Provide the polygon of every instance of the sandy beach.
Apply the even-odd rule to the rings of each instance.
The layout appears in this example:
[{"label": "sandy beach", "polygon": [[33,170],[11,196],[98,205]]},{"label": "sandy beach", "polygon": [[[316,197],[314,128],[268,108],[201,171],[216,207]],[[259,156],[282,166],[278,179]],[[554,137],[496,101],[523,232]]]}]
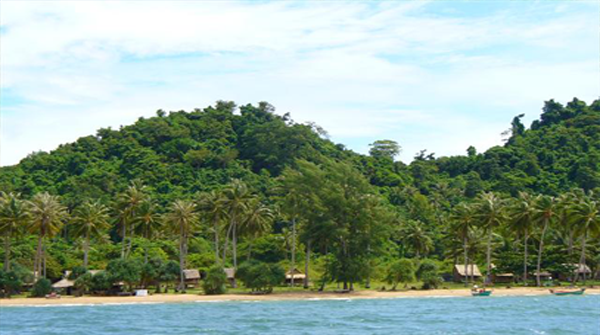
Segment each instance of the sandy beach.
[{"label": "sandy beach", "polygon": [[[426,297],[469,297],[471,292],[467,289],[440,289],[424,291],[415,290],[390,292],[368,291],[359,291],[351,293],[313,292],[298,292],[276,293],[265,295],[237,294],[228,294],[212,296],[193,294],[156,294],[144,297],[98,297],[86,296],[82,297],[64,296],[59,299],[29,298],[0,299],[0,306],[55,305],[120,304],[149,303],[209,302],[230,301],[269,301],[292,300],[337,299],[374,299],[397,298]],[[546,295],[550,294],[547,288],[499,288],[493,290],[493,296],[521,296]],[[586,294],[600,295],[600,288],[586,288]]]}]

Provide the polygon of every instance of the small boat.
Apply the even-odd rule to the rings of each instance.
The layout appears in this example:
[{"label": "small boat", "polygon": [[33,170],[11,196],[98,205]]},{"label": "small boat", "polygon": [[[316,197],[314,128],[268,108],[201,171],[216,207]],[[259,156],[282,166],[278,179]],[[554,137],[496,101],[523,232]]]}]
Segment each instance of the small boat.
[{"label": "small boat", "polygon": [[471,292],[472,296],[490,296],[492,292],[491,290],[479,289],[481,290],[472,290]]},{"label": "small boat", "polygon": [[581,288],[581,289],[560,290],[556,290],[550,289],[550,292],[554,295],[558,296],[571,295],[581,295],[585,292],[585,288]]}]

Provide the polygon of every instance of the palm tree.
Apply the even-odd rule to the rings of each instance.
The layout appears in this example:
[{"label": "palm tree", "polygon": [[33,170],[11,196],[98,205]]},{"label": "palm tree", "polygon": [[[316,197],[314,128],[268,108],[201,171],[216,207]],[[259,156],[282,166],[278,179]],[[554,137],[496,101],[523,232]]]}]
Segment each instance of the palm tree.
[{"label": "palm tree", "polygon": [[[467,279],[468,277],[468,244],[470,232],[475,222],[476,217],[474,212],[473,207],[465,203],[462,203],[455,207],[451,217],[453,223],[452,228],[456,233],[463,241],[464,263],[464,272]],[[467,286],[467,280],[465,280],[465,286]]]},{"label": "palm tree", "polygon": [[41,275],[46,278],[46,272],[45,249],[44,242],[46,237],[51,237],[57,234],[60,230],[63,224],[63,219],[67,218],[67,212],[65,207],[61,205],[58,197],[45,192],[36,194],[29,203],[31,210],[31,220],[30,231],[38,235],[38,240],[34,264],[34,276],[39,277]]},{"label": "palm tree", "polygon": [[535,204],[536,197],[524,192],[519,192],[518,197],[509,209],[510,213],[510,217],[509,226],[512,231],[523,238],[524,257],[523,262],[523,281],[524,285],[527,285],[528,266],[528,242],[536,213],[536,202]]},{"label": "palm tree", "polygon": [[271,225],[275,216],[271,209],[260,202],[258,198],[254,198],[249,202],[247,211],[244,215],[244,220],[240,224],[240,232],[250,238],[248,254],[248,260],[251,256],[252,246],[252,240],[271,230]]},{"label": "palm tree", "polygon": [[423,228],[423,222],[416,220],[409,220],[408,223],[404,229],[404,240],[412,247],[415,252],[417,260],[422,254],[426,254],[430,252],[433,246],[433,242],[431,238]]},{"label": "palm tree", "polygon": [[177,200],[171,204],[169,211],[166,215],[165,220],[171,227],[173,231],[178,233],[179,237],[180,271],[181,269],[179,289],[185,292],[184,271],[186,268],[186,260],[188,247],[187,244],[190,237],[194,232],[197,227],[199,220],[199,215],[196,211],[197,207],[195,203],[191,201],[181,200]]},{"label": "palm tree", "polygon": [[224,205],[224,198],[222,193],[213,190],[210,192],[200,194],[199,201],[198,200],[199,207],[208,221],[212,223],[212,229],[214,234],[215,256],[215,263],[218,264],[221,262],[220,257],[220,247],[219,242],[220,228],[220,224],[227,214]]},{"label": "palm tree", "polygon": [[542,226],[538,251],[536,270],[536,282],[537,286],[541,286],[541,281],[540,277],[541,271],[542,254],[544,245],[544,241],[545,235],[551,223],[556,219],[557,213],[557,202],[554,197],[543,195],[541,195],[536,198],[536,212],[534,217],[534,221],[538,226]]},{"label": "palm tree", "polygon": [[75,210],[74,216],[75,232],[78,236],[82,236],[84,239],[84,250],[83,267],[88,268],[88,256],[90,244],[90,239],[94,237],[101,237],[105,229],[109,228],[109,209],[98,201],[93,202],[91,201],[87,201]]},{"label": "palm tree", "polygon": [[233,179],[231,183],[224,189],[223,194],[224,198],[223,201],[223,205],[228,215],[229,221],[223,253],[223,261],[226,262],[226,257],[228,242],[231,235],[231,237],[233,248],[233,261],[234,269],[237,269],[237,248],[238,226],[240,221],[243,220],[242,216],[247,210],[249,201],[253,198],[253,196],[247,187],[245,183],[238,179]]},{"label": "palm tree", "polygon": [[27,203],[20,199],[20,194],[0,192],[0,232],[4,237],[5,255],[4,264],[4,270],[8,272],[10,269],[10,264],[11,238],[16,238],[22,233],[23,229],[30,219]]},{"label": "palm tree", "polygon": [[[575,282],[579,279],[580,267],[585,266],[585,260],[586,242],[590,234],[598,234],[600,231],[600,204],[589,196],[587,196],[573,208],[573,219],[575,230],[581,238],[581,253],[578,267],[573,282]],[[584,275],[584,282],[585,280],[585,273]]]},{"label": "palm tree", "polygon": [[478,217],[478,221],[481,227],[487,234],[486,269],[487,267],[486,279],[486,283],[490,283],[491,279],[491,266],[492,238],[494,229],[502,224],[506,220],[505,207],[505,201],[492,192],[480,194],[477,201],[476,208]]},{"label": "palm tree", "polygon": [[134,180],[125,191],[118,196],[117,203],[121,228],[122,245],[121,258],[125,258],[126,257],[131,246],[131,237],[129,241],[130,242],[128,250],[126,249],[127,243],[127,232],[131,230],[131,226],[136,218],[138,208],[143,202],[148,200],[148,196],[146,192],[146,188],[140,181]]},{"label": "palm tree", "polygon": [[162,226],[161,217],[157,210],[155,203],[149,198],[141,202],[136,212],[136,216],[133,222],[135,232],[146,240],[144,244],[144,264],[148,263],[148,244]]}]

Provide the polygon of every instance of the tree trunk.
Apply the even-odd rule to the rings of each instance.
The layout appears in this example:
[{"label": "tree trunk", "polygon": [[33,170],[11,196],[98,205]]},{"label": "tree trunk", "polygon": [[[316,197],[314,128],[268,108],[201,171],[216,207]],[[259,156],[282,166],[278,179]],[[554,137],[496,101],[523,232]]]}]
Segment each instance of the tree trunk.
[{"label": "tree trunk", "polygon": [[233,225],[230,223],[225,238],[226,238],[225,241],[223,251],[223,258],[222,256],[223,264],[227,263],[226,262],[226,256],[228,248],[229,240],[230,237],[232,232]]},{"label": "tree trunk", "polygon": [[307,289],[309,288],[309,270],[310,256],[310,252],[311,240],[308,240],[306,245],[306,249],[305,268],[305,273],[304,284],[304,288]]},{"label": "tree trunk", "polygon": [[541,287],[541,281],[540,277],[541,267],[542,254],[545,234],[548,226],[548,219],[545,219],[540,241],[537,260],[537,264],[536,271],[537,271],[536,276],[536,283],[538,287]]},{"label": "tree trunk", "polygon": [[232,234],[232,238],[233,254],[233,262],[234,268],[237,272],[237,234],[236,229],[237,231],[237,225],[234,223]]},{"label": "tree trunk", "polygon": [[4,271],[8,272],[9,270],[10,272],[10,240],[11,232],[9,231],[5,237],[5,248],[4,267]]},{"label": "tree trunk", "polygon": [[585,233],[582,237],[582,246],[580,258],[579,263],[577,266],[575,274],[575,279],[574,277],[573,283],[576,283],[579,279],[580,268],[583,267],[584,275],[584,284],[585,282],[585,251],[586,247],[587,233]]},{"label": "tree trunk", "polygon": [[87,269],[88,265],[88,260],[89,246],[90,240],[89,231],[88,233],[87,231],[86,236],[84,243],[84,252],[83,267]]},{"label": "tree trunk", "polygon": [[122,231],[122,243],[121,258],[124,259],[125,257],[126,238],[127,229],[126,228],[127,226],[125,218],[122,223],[123,224]]},{"label": "tree trunk", "polygon": [[464,286],[467,287],[468,285],[468,280],[469,276],[468,271],[468,256],[467,237],[465,236],[463,240],[464,258],[464,263],[465,281]]},{"label": "tree trunk", "polygon": [[181,291],[185,291],[185,285],[184,281],[185,281],[184,277],[185,263],[184,261],[185,257],[185,243],[184,241],[185,237],[183,232],[183,228],[181,228],[180,243],[180,281],[178,289]]},{"label": "tree trunk", "polygon": [[492,234],[492,230],[490,227],[488,234],[487,248],[486,257],[487,267],[486,274],[486,278],[484,283],[484,287],[486,283],[487,284],[491,283],[491,250]]},{"label": "tree trunk", "polygon": [[216,215],[215,218],[213,220],[213,226],[215,237],[215,264],[219,265],[218,264],[220,263],[219,250],[219,239],[218,222],[218,218]]},{"label": "tree trunk", "polygon": [[46,247],[44,239],[42,242],[42,251],[43,269],[43,277],[45,278],[47,277],[46,264]]},{"label": "tree trunk", "polygon": [[528,240],[528,234],[529,233],[525,232],[524,241],[524,250],[523,279],[523,283],[526,287],[527,286],[528,264],[528,244],[527,246]]},{"label": "tree trunk", "polygon": [[42,236],[41,233],[38,237],[38,241],[36,251],[34,262],[34,277],[36,281],[40,276],[41,274],[41,259],[42,249],[41,251],[42,245]]},{"label": "tree trunk", "polygon": [[293,218],[292,221],[292,242],[291,267],[291,271],[290,269],[291,277],[291,286],[294,287],[295,265],[295,253],[296,239],[295,234],[296,236],[295,218]]}]

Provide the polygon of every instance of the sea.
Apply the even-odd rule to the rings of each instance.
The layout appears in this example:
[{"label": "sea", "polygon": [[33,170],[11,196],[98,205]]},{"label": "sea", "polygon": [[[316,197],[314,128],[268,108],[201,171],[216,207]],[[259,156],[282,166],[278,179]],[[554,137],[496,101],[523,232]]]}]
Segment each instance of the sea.
[{"label": "sea", "polygon": [[47,306],[0,307],[0,335],[60,335],[79,334],[83,335],[182,334],[334,334],[395,334],[399,335],[498,334],[600,335],[600,295],[567,296],[561,297],[549,296],[392,298],[388,299],[317,299],[292,301],[230,302],[226,301],[177,303]]}]

